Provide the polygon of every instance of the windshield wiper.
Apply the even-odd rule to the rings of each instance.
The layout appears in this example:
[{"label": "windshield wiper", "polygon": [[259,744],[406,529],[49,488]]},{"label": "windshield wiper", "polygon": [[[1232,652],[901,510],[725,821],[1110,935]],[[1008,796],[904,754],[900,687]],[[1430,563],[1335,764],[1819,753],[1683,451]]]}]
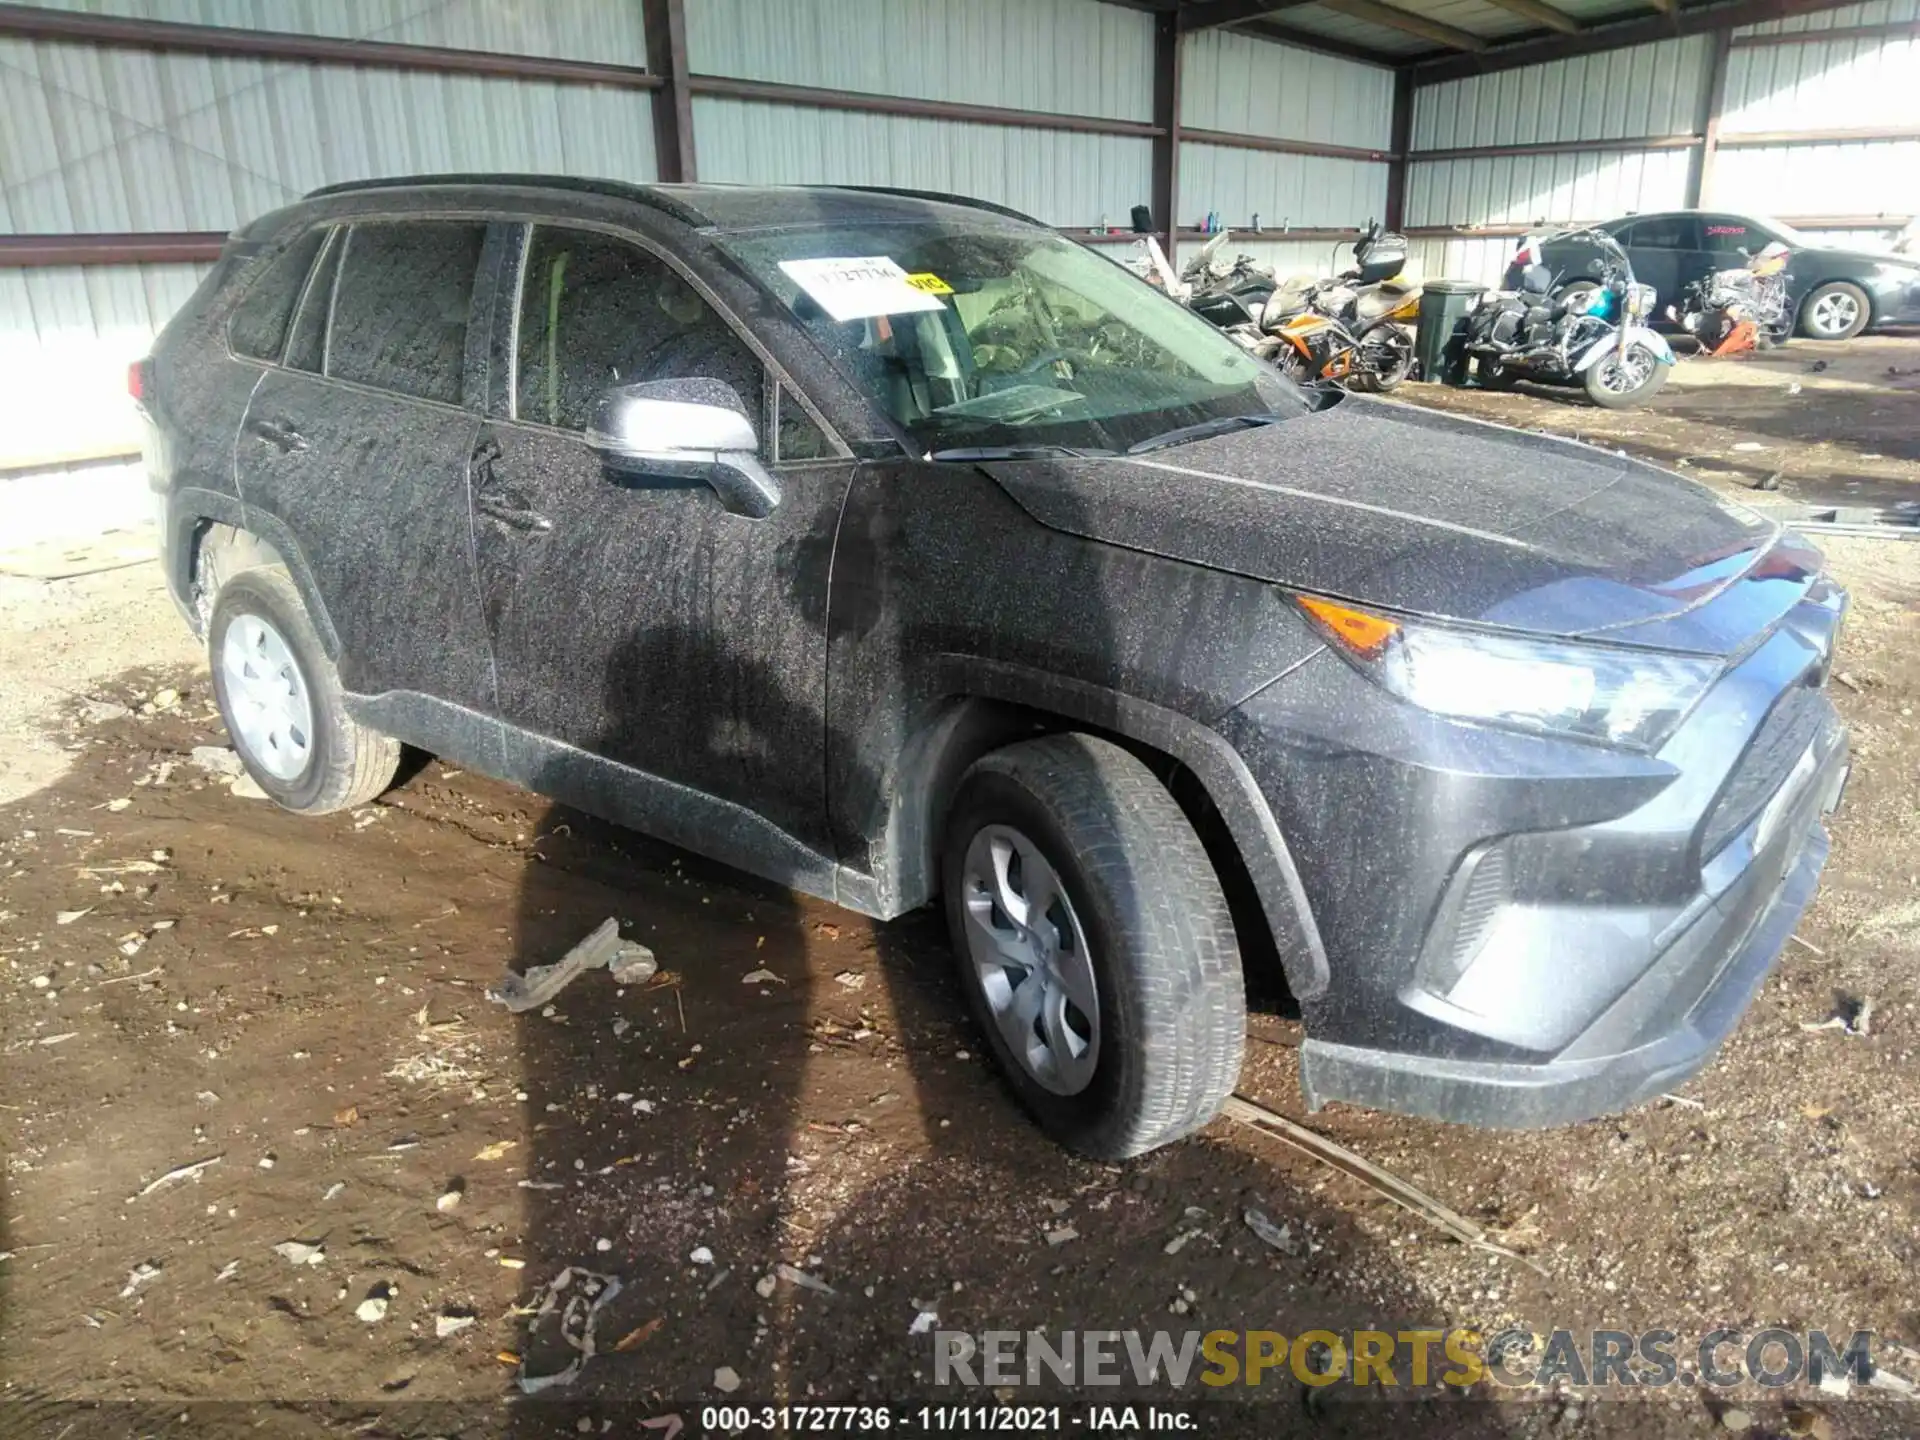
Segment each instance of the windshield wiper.
[{"label": "windshield wiper", "polygon": [[1241,427],[1263,426],[1280,422],[1292,417],[1272,412],[1222,417],[1178,428],[1147,438],[1129,447],[1127,454],[1139,454],[1188,442]]},{"label": "windshield wiper", "polygon": [[1062,455],[1075,458],[1109,457],[1118,453],[1110,449],[1071,446],[1052,444],[1031,444],[1014,446],[984,446],[948,448],[930,452],[927,458],[934,461],[974,461],[1046,458]]}]

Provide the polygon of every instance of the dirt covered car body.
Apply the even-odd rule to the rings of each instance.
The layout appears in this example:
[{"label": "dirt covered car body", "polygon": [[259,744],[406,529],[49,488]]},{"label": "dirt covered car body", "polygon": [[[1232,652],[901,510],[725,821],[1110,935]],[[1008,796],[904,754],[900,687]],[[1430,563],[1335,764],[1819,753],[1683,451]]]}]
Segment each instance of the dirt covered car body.
[{"label": "dirt covered car body", "polygon": [[1016,1091],[1056,1136],[1096,1155],[1131,1155],[1204,1124],[1233,1084],[1242,1047],[1241,951],[1274,951],[1306,1024],[1302,1081],[1313,1102],[1343,1099],[1482,1124],[1555,1124],[1644,1099],[1701,1065],[1742,1013],[1812,892],[1847,751],[1823,685],[1844,602],[1812,551],[1768,522],[1650,467],[1588,448],[1356,398],[1309,397],[1113,264],[1014,215],[913,194],[450,177],[328,191],[250,226],[157,346],[142,383],[171,590],[208,639],[223,710],[254,776],[290,809],[330,809],[378,793],[404,741],[880,919],[944,899],[970,1001]]}]

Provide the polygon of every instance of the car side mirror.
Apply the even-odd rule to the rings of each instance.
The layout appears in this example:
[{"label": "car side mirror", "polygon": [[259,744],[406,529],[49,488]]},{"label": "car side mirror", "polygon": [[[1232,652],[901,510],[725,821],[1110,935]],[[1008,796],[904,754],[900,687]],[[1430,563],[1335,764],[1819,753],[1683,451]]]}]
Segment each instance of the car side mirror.
[{"label": "car side mirror", "polygon": [[709,377],[640,382],[612,387],[599,398],[586,438],[612,474],[645,478],[702,482],[711,487],[729,512],[764,519],[780,501],[779,485],[758,460],[758,438],[744,402],[731,385]]}]

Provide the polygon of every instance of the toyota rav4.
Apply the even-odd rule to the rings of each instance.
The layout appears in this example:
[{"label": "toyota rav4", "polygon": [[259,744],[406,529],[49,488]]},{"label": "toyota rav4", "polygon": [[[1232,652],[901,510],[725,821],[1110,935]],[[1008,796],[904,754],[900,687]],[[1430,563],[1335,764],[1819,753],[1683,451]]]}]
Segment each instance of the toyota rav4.
[{"label": "toyota rav4", "polygon": [[631,185],[541,177],[447,176],[334,187],[246,226],[135,371],[172,595],[207,643],[219,708],[251,777],[287,810],[323,813],[375,797],[410,744],[881,920],[941,899],[970,1005],[1012,1089],[1053,1136],[1097,1157],[1136,1155],[1208,1122],[1236,1083],[1245,1029],[1242,958],[1272,957],[1300,1011],[1304,1095],[1500,1127],[1556,1125],[1635,1104],[1697,1070],[1739,1019],[1813,894],[1848,753],[1824,684],[1846,600],[1803,541],[1694,483],[1598,449],[1366,398],[1306,393],[1104,256],[998,207],[912,192]]}]

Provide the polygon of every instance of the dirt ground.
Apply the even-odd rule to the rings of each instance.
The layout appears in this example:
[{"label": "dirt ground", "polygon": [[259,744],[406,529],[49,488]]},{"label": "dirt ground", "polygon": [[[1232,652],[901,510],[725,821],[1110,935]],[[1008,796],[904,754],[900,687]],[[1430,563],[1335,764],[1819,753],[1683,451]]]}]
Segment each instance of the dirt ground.
[{"label": "dirt ground", "polygon": [[[1886,1368],[1919,1380],[1920,1226],[1920,543],[1836,540],[1826,548],[1855,595],[1835,697],[1853,728],[1856,767],[1818,904],[1724,1054],[1676,1096],[1627,1115],[1542,1134],[1489,1134],[1344,1108],[1302,1113],[1291,1022],[1258,1012],[1242,1092],[1312,1125],[1506,1236],[1526,1264],[1462,1247],[1357,1183],[1234,1123],[1125,1167],[1083,1163],[1046,1144],[1005,1098],[964,1018],[937,918],[876,925],[423,758],[379,804],[306,820],[236,796],[188,759],[193,746],[225,744],[204,672],[148,567],[59,579],[5,578],[0,608],[0,775],[13,799],[0,814],[0,1431],[30,1433],[671,1434],[640,1422],[722,1401],[928,1399],[931,1325],[971,1330],[1480,1327],[1878,1331]],[[1880,504],[1920,492],[1920,411],[1910,339],[1795,346],[1741,366],[1687,364],[1651,410],[1615,417],[1562,397],[1411,390],[1410,399],[1620,445],[1732,490],[1780,470],[1780,499]],[[1677,1435],[1920,1434],[1920,1403],[1815,1394],[1791,1409],[1750,1392],[1727,1402],[1686,1386],[1630,1399],[1327,1396],[1272,1377],[1246,1411],[1166,1395],[1215,1434]],[[593,972],[542,1011],[513,1017],[483,997],[504,970],[550,961],[609,914],[657,952],[664,977],[625,990]],[[513,1401],[515,1374],[558,1371],[572,1353],[524,1311],[567,1266],[620,1280],[597,1319],[600,1350],[574,1383]],[[1263,1244],[1242,1219],[1249,1205],[1289,1228],[1292,1254]],[[1871,1006],[1864,1034],[1813,1026]]]}]

